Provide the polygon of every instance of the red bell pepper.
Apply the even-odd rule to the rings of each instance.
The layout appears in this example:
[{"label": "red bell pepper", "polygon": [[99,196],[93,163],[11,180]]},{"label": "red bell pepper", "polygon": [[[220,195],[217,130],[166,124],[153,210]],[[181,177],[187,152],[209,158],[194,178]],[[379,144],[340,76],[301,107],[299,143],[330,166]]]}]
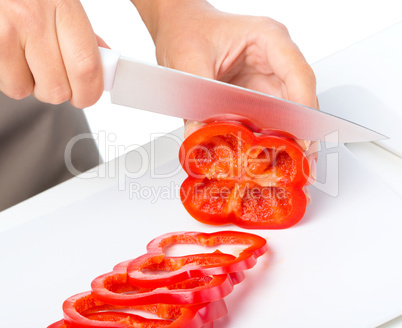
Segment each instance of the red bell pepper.
[{"label": "red bell pepper", "polygon": [[[227,309],[225,303],[222,299],[213,302],[194,305],[180,305],[158,304],[143,305],[128,307],[123,307],[111,305],[99,301],[93,296],[91,292],[84,292],[68,298],[63,304],[64,321],[59,321],[48,327],[55,328],[59,327],[74,328],[110,327],[117,328],[134,328],[140,326],[158,328],[156,327],[176,328],[180,327],[195,328],[203,327],[227,314]],[[156,314],[160,319],[149,319],[135,314],[120,311],[138,310]]]},{"label": "red bell pepper", "polygon": [[[198,277],[189,279],[179,283],[167,286],[163,288],[141,288],[128,283],[127,276],[127,267],[131,261],[126,261],[114,267],[113,272],[101,275],[93,280],[91,284],[92,292],[95,298],[108,304],[130,306],[142,304],[164,303],[167,304],[192,304],[205,303],[221,299],[226,296],[233,290],[233,286],[235,282],[240,282],[244,277],[243,272],[232,274],[235,275],[234,283],[229,275],[221,275]],[[225,258],[234,256],[226,254],[213,254]]]},{"label": "red bell pepper", "polygon": [[62,320],[58,321],[48,326],[47,328],[69,328],[67,324],[63,321],[65,320]]},{"label": "red bell pepper", "polygon": [[244,126],[236,123],[213,123],[205,126],[190,135],[182,144],[179,155],[181,165],[189,176],[183,183],[180,190],[182,202],[189,214],[201,222],[216,225],[232,223],[244,228],[267,229],[277,229],[290,227],[298,222],[304,215],[307,203],[303,189],[309,175],[309,166],[308,161],[301,148],[293,139],[287,137],[275,135],[267,135],[257,136],[250,130]]},{"label": "red bell pepper", "polygon": [[[54,323],[47,327],[48,328],[72,328],[72,326],[64,322],[64,320],[60,320],[60,321]],[[214,326],[214,322],[210,322],[200,327],[201,328],[213,328]]]},{"label": "red bell pepper", "polygon": [[[267,244],[265,239],[257,235],[243,232],[231,231],[222,231],[213,233],[189,232],[168,233],[152,240],[147,246],[147,254],[139,257],[130,262],[127,269],[129,284],[142,287],[152,288],[172,285],[191,278],[215,275],[237,273],[252,267],[257,263],[257,258],[265,253],[268,249]],[[215,246],[224,244],[233,245],[244,245],[248,246],[236,257],[232,256],[218,257],[214,254],[223,254],[219,251],[211,254],[200,254],[197,256],[171,257],[167,257],[164,252],[165,248],[174,244],[197,244],[203,246]]]},{"label": "red bell pepper", "polygon": [[[244,278],[243,270],[253,267],[256,263],[256,259],[267,251],[266,240],[258,235],[235,231],[222,231],[213,233],[187,232],[169,233],[154,239],[147,246],[147,253],[139,258],[119,263],[114,267],[112,272],[97,278],[92,283],[93,291],[78,294],[67,299],[63,304],[64,319],[49,326],[48,328],[79,328],[102,327],[127,328],[142,327],[162,327],[213,328],[213,322],[227,314],[227,308],[222,298],[232,291],[234,284],[241,282]],[[244,246],[237,256],[216,251],[212,253],[197,254],[172,257],[164,255],[166,248],[175,244],[196,244],[207,247],[226,244],[238,249],[238,246]],[[157,315],[160,319],[149,319],[133,313],[133,311],[144,311]],[[138,281],[142,284],[133,284],[132,281]],[[147,269],[149,274],[142,272]],[[134,270],[130,271],[131,265]]]}]

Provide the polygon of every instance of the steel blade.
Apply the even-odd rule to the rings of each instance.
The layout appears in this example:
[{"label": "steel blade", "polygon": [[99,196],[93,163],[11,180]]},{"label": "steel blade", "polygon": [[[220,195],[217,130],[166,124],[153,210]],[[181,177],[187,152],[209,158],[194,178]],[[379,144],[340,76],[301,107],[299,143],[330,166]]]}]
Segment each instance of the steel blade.
[{"label": "steel blade", "polygon": [[160,66],[141,63],[121,56],[118,63],[113,88],[111,92],[111,101],[116,104],[153,112],[206,123],[219,120],[231,121],[238,121],[250,127],[256,132],[262,133],[273,129],[287,132],[299,139],[312,140],[320,140],[328,142],[359,142],[386,139],[384,135],[362,126],[327,113],[292,102],[240,87],[186,73]]}]

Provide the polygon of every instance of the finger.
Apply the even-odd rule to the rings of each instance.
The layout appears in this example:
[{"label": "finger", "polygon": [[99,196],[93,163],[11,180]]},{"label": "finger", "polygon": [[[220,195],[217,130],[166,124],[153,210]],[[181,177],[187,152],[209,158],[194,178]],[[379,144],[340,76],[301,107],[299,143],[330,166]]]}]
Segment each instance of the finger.
[{"label": "finger", "polygon": [[312,108],[318,109],[318,105],[316,95],[316,83],[315,76],[311,68],[307,63],[303,63],[299,62],[299,63],[294,64],[294,68],[290,70],[283,76],[283,80],[285,84],[289,100],[294,102],[299,103]]},{"label": "finger", "polygon": [[205,123],[197,122],[198,121],[185,120],[185,128],[184,137],[186,138],[199,129],[205,125]]},{"label": "finger", "polygon": [[312,199],[311,196],[309,189],[307,187],[303,187],[303,191],[305,194],[307,201],[307,205],[311,204]]},{"label": "finger", "polygon": [[92,105],[99,99],[103,91],[103,85],[102,68],[98,46],[97,39],[92,29],[91,25],[81,4],[78,0],[72,0],[68,1],[60,1],[56,11],[56,27],[59,45],[72,92],[71,103],[74,107],[83,108]]},{"label": "finger", "polygon": [[[1,35],[0,54],[0,90],[8,96],[15,99],[21,99],[26,97],[32,93],[33,87],[33,78],[25,58],[24,50],[21,45],[16,30],[7,28],[7,27],[0,25],[0,30],[8,32]],[[7,24],[7,21],[2,19],[3,23]]]},{"label": "finger", "polygon": [[317,142],[313,142],[310,146],[309,149],[306,150],[305,154],[307,158],[309,165],[309,176],[307,181],[306,186],[314,184],[317,178],[317,165],[319,146],[319,141],[315,141]]},{"label": "finger", "polygon": [[72,94],[70,86],[59,47],[56,32],[54,28],[54,17],[52,13],[47,15],[44,11],[43,21],[39,28],[27,40],[25,47],[25,53],[29,67],[32,73],[34,80],[34,86],[33,93],[36,98],[44,102],[54,104],[60,104],[70,99]]},{"label": "finger", "polygon": [[[312,108],[319,109],[318,99],[316,95],[316,79],[313,71],[296,45],[291,41],[290,36],[288,37],[282,35],[280,45],[277,49],[274,58],[279,58],[279,61],[272,61],[272,66],[276,75],[283,80],[286,86],[287,95],[289,100]],[[313,184],[316,180],[316,169],[318,144],[309,140],[295,140],[304,151],[309,151],[310,154],[307,157],[310,168],[310,176],[308,180],[307,185]]]},{"label": "finger", "polygon": [[287,30],[284,26],[277,24],[281,27],[275,29],[271,39],[267,46],[267,57],[275,74],[285,83],[288,99],[312,108],[317,108],[316,87],[316,79],[312,69],[297,46],[291,39]]},{"label": "finger", "polygon": [[[310,170],[310,176],[311,180],[308,184],[313,184],[316,180],[316,165],[318,157],[319,143],[319,141],[313,141],[307,140],[295,139],[296,143],[307,153],[308,153],[307,159],[309,160]],[[318,99],[316,96],[316,108],[320,110]]]},{"label": "finger", "polygon": [[305,151],[310,147],[311,141],[307,140],[297,139],[295,139],[296,143]]},{"label": "finger", "polygon": [[99,47],[111,49],[108,45],[101,37],[96,34],[95,36],[96,36],[97,43]]},{"label": "finger", "polygon": [[308,156],[307,159],[309,163],[309,176],[305,185],[306,186],[312,185],[316,182],[317,176],[317,159],[312,156]]}]

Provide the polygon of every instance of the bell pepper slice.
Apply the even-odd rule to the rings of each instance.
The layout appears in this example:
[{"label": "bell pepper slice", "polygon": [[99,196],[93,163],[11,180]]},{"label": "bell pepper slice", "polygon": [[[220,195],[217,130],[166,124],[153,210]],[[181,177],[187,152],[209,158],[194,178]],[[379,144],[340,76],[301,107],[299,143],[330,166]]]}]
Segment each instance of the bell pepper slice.
[{"label": "bell pepper slice", "polygon": [[206,125],[189,136],[183,143],[180,149],[179,156],[181,165],[189,176],[182,184],[180,192],[182,203],[191,216],[203,223],[218,225],[233,223],[243,228],[260,229],[281,229],[290,227],[300,221],[304,214],[307,204],[307,199],[303,190],[309,175],[309,166],[308,161],[301,148],[293,139],[276,134],[256,136],[251,130],[240,124],[219,122]]},{"label": "bell pepper slice", "polygon": [[[61,320],[59,321],[54,323],[47,327],[48,328],[70,328],[72,327],[63,321],[65,320]],[[212,322],[211,322],[199,327],[202,328],[212,328],[214,327],[214,323]]]},{"label": "bell pepper slice", "polygon": [[[213,302],[194,305],[180,305],[158,304],[143,305],[128,307],[124,307],[107,304],[96,299],[91,292],[85,292],[73,296],[67,299],[63,304],[64,322],[58,321],[52,328],[59,327],[56,325],[64,325],[69,328],[88,328],[97,327],[130,328],[144,327],[155,328],[159,327],[174,328],[180,327],[199,328],[204,326],[226,315],[227,311],[225,303],[222,299]],[[155,314],[162,319],[151,319],[138,315],[126,312],[120,312],[123,310],[139,310]]]},{"label": "bell pepper slice", "polygon": [[[165,234],[152,240],[147,246],[147,253],[135,259],[130,262],[127,269],[128,279],[131,285],[150,288],[161,287],[174,284],[191,278],[215,275],[228,274],[239,272],[253,267],[257,263],[257,258],[264,254],[268,249],[267,243],[265,239],[257,235],[243,232],[233,231],[221,231],[212,233],[190,232],[176,232]],[[235,257],[217,258],[213,256],[208,257],[207,254],[199,254],[202,256],[190,257],[167,257],[164,249],[175,244],[195,244],[203,246],[216,246],[225,244],[230,245],[244,245],[249,246],[244,249]],[[211,262],[209,259],[215,259]],[[214,255],[214,253],[208,255]]]},{"label": "bell pepper slice", "polygon": [[[91,284],[92,292],[95,298],[108,304],[129,306],[143,304],[163,303],[168,304],[192,304],[205,303],[220,299],[232,292],[234,283],[239,282],[244,278],[243,272],[236,273],[233,282],[230,275],[220,275],[199,277],[193,278],[162,288],[142,288],[129,283],[127,277],[127,267],[131,261],[126,261],[114,267],[113,271],[102,275],[94,279]],[[232,255],[225,254],[215,254],[213,255],[227,258]]]},{"label": "bell pepper slice", "polygon": [[47,328],[69,328],[69,326],[65,323],[63,319],[61,320],[56,322],[48,326]]}]

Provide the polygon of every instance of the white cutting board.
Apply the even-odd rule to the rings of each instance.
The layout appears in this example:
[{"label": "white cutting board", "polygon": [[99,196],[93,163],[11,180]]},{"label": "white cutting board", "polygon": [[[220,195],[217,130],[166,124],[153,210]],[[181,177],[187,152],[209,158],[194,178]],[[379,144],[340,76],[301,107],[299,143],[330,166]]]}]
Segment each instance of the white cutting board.
[{"label": "white cutting board", "polygon": [[[401,198],[365,169],[342,144],[336,148],[322,149],[318,170],[318,186],[333,196],[311,187],[313,202],[302,221],[291,229],[276,231],[253,231],[267,238],[270,249],[269,254],[260,258],[256,267],[246,272],[246,280],[236,287],[233,293],[226,298],[230,316],[216,323],[217,328],[271,327],[280,328],[332,328],[354,328],[373,327],[402,314],[402,239]],[[0,309],[1,327],[13,328],[44,327],[62,317],[61,305],[66,298],[76,293],[88,290],[92,279],[101,274],[110,271],[114,264],[142,254],[148,241],[161,234],[172,231],[194,230],[207,232],[225,229],[237,229],[233,226],[211,227],[197,222],[187,214],[177,197],[178,187],[186,175],[179,169],[177,157],[177,143],[168,138],[162,138],[151,151],[157,155],[153,167],[156,174],[173,173],[169,178],[149,178],[149,171],[141,178],[127,180],[126,190],[119,190],[118,183],[85,199],[1,233],[0,238]],[[139,152],[124,160],[134,172]],[[163,198],[156,201],[149,194],[150,190],[163,191]],[[136,199],[140,194],[147,199]],[[325,179],[327,167],[329,171]]]},{"label": "white cutting board", "polygon": [[320,105],[322,110],[357,123],[375,130],[389,137],[389,140],[380,141],[376,143],[402,157],[402,104],[401,100],[402,80],[402,22],[391,27],[317,62],[313,66],[318,82],[317,89]]}]

